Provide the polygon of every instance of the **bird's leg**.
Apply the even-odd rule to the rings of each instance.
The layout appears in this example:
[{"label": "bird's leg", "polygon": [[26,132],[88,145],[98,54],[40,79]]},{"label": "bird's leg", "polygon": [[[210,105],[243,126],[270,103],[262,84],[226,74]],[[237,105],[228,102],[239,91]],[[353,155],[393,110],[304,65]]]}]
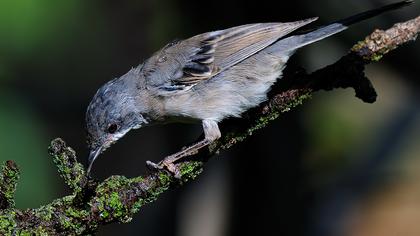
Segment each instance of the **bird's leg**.
[{"label": "bird's leg", "polygon": [[195,154],[200,149],[207,146],[212,143],[216,140],[221,137],[221,134],[216,121],[210,120],[202,120],[202,124],[205,136],[205,138],[197,143],[194,144],[176,153],[166,157],[166,158],[157,164],[147,161],[147,165],[155,169],[161,169],[166,168],[170,172],[177,178],[181,177],[180,176],[179,170],[175,167],[174,163],[184,157],[190,156]]}]

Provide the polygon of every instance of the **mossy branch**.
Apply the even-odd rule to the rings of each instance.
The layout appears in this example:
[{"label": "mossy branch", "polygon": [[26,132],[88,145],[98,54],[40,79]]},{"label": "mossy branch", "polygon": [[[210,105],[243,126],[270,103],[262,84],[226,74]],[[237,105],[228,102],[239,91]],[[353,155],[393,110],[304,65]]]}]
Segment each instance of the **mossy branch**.
[{"label": "mossy branch", "polygon": [[14,195],[19,177],[19,170],[15,162],[10,160],[8,161],[7,161],[3,164],[0,179],[0,209],[4,209],[13,208],[15,203],[14,202]]},{"label": "mossy branch", "polygon": [[415,39],[419,32],[420,24],[420,16],[412,20],[398,24],[385,31],[375,31],[364,40],[355,45],[348,54],[335,63],[310,74],[304,71],[294,72],[287,71],[274,90],[269,101],[246,113],[242,119],[228,120],[221,124],[223,137],[205,150],[199,150],[198,155],[176,164],[180,171],[182,177],[178,180],[166,171],[157,171],[135,178],[127,178],[123,176],[112,176],[100,183],[87,177],[83,166],[77,161],[75,152],[60,139],[53,140],[49,149],[60,175],[72,190],[73,194],[56,200],[51,203],[36,209],[29,209],[25,210],[15,209],[13,197],[19,174],[17,167],[13,162],[9,161],[4,165],[0,181],[0,235],[84,235],[94,233],[100,225],[116,222],[129,222],[134,214],[145,204],[152,202],[163,192],[175,186],[179,186],[195,178],[202,172],[206,159],[220,151],[225,150],[242,141],[277,118],[281,113],[289,111],[311,97],[312,93],[319,90],[329,90],[337,88],[354,88],[356,96],[366,102],[374,102],[376,98],[376,92],[364,73],[365,65],[377,61],[390,51],[394,50],[400,45]]}]

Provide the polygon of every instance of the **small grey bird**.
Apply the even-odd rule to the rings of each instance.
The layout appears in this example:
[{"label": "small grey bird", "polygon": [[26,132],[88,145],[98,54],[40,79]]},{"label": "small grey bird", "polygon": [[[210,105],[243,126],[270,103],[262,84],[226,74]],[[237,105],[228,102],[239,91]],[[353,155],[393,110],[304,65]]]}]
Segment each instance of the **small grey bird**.
[{"label": "small grey bird", "polygon": [[243,112],[258,105],[267,99],[266,95],[272,85],[280,78],[289,58],[297,49],[347,29],[349,25],[377,15],[381,13],[408,5],[413,1],[403,1],[362,13],[310,31],[290,33],[316,20],[317,18],[285,23],[266,23],[250,24],[217,31],[200,34],[191,38],[166,45],[143,63],[119,78],[110,81],[101,87],[94,96],[87,109],[86,122],[88,137],[87,141],[90,149],[88,174],[97,156],[131,130],[146,126],[171,122],[186,122],[197,121],[202,123],[205,139],[173,155],[169,159],[156,166],[173,171],[173,162],[191,149],[203,147],[222,137],[217,123],[228,117],[240,117]]}]

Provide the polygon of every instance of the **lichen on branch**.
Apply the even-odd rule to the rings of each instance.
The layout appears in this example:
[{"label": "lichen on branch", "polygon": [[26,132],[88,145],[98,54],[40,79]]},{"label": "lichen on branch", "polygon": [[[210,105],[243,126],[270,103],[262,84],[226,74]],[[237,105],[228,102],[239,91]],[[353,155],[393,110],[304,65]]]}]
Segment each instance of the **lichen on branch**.
[{"label": "lichen on branch", "polygon": [[413,19],[402,23],[398,23],[386,31],[377,29],[362,41],[352,47],[351,51],[363,58],[366,63],[375,62],[381,59],[385,55],[389,52],[395,49],[399,46],[408,42],[416,40],[420,30],[420,16]]},{"label": "lichen on branch", "polygon": [[0,209],[2,209],[13,208],[15,204],[14,201],[14,195],[19,177],[19,170],[15,162],[10,160],[4,163],[2,167],[0,178]]}]

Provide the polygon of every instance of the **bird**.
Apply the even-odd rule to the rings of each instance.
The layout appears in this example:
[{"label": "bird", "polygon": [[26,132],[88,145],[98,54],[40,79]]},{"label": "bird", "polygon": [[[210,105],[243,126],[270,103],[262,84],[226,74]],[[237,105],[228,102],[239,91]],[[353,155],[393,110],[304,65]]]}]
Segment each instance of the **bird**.
[{"label": "bird", "polygon": [[218,123],[229,117],[239,117],[247,110],[257,106],[267,99],[267,94],[273,84],[282,77],[282,72],[288,60],[299,48],[346,30],[350,25],[386,12],[406,6],[414,2],[406,0],[387,5],[357,14],[336,22],[307,31],[299,31],[298,29],[317,20],[317,17],[287,23],[254,23],[200,34],[184,40],[179,40],[168,44],[139,65],[131,69],[125,74],[106,83],[100,87],[87,107],[86,118],[87,143],[89,150],[87,174],[90,175],[92,165],[99,155],[130,131],[147,126],[177,122],[201,122],[204,133],[204,139],[174,154],[157,164],[148,163],[156,168],[164,168],[175,174],[174,163],[189,151],[207,146],[221,137]]}]

